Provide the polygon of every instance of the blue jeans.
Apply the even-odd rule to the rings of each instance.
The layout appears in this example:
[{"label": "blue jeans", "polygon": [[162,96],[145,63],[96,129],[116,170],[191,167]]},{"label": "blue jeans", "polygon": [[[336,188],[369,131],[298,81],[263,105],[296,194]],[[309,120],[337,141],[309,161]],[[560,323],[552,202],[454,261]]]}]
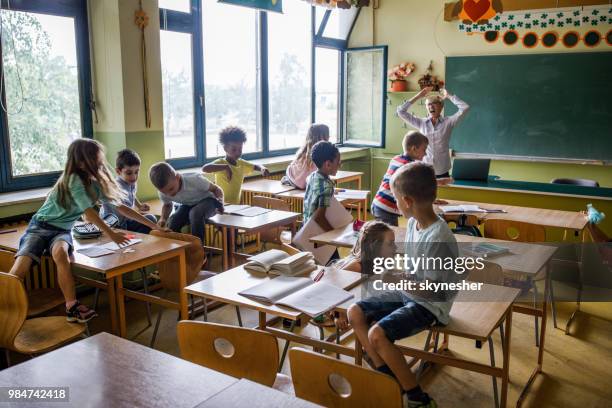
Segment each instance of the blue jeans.
[{"label": "blue jeans", "polygon": [[35,263],[39,264],[42,256],[46,251],[50,253],[53,247],[58,242],[63,241],[69,244],[69,253],[73,252],[73,244],[71,232],[54,226],[42,221],[38,221],[36,218],[32,218],[24,234],[21,238],[19,244],[19,249],[14,257],[25,256],[30,257]]},{"label": "blue jeans", "polygon": [[191,234],[199,238],[204,244],[204,227],[206,219],[207,219],[215,215],[220,205],[218,200],[214,198],[207,198],[194,205],[180,204],[171,215],[168,222],[168,228],[175,232],[179,232],[185,225],[189,224],[191,228]]},{"label": "blue jeans", "polygon": [[434,315],[427,309],[413,301],[406,293],[400,291],[386,292],[385,293],[361,300],[357,304],[363,312],[369,325],[375,323],[383,329],[387,338],[392,342],[401,339],[412,336],[434,325],[437,321]]},{"label": "blue jeans", "polygon": [[[123,222],[118,225],[118,228],[124,229],[129,231],[147,234],[151,231],[151,228],[134,220],[129,219],[125,219]],[[157,224],[157,219],[155,215],[149,214],[144,214],[143,216],[152,222]]]}]

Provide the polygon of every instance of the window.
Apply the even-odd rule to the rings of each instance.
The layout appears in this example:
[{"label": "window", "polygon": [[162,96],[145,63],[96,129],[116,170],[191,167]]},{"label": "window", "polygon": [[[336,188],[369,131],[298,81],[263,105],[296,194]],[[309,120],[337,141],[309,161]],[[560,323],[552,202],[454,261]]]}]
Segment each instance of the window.
[{"label": "window", "polygon": [[84,3],[79,1],[66,1],[61,4],[50,5],[45,2],[21,2],[10,10],[3,8],[0,12],[1,47],[2,53],[1,65],[5,100],[0,107],[2,155],[1,175],[2,191],[51,185],[65,165],[67,147],[74,139],[92,136],[92,126],[89,108],[90,81],[89,76],[87,27]]},{"label": "window", "polygon": [[339,63],[340,51],[332,49],[322,48],[317,47],[315,53],[315,122],[327,124],[330,129],[330,141],[335,142],[339,141],[338,132],[338,116],[339,86],[340,74]]},{"label": "window", "polygon": [[159,0],[158,5],[160,9],[164,9],[178,11],[188,13],[190,12],[190,0]]},{"label": "window", "polygon": [[347,40],[354,21],[359,11],[358,8],[353,7],[349,9],[342,9],[338,8],[331,10],[330,15],[326,23],[323,34],[323,37],[338,39],[343,40]]},{"label": "window", "polygon": [[283,3],[283,14],[268,13],[268,71],[269,97],[269,150],[279,150],[298,147],[302,144],[312,120],[311,113],[311,56],[312,52],[311,7],[307,2],[292,0]]},{"label": "window", "polygon": [[262,152],[262,144],[258,93],[259,85],[257,68],[258,64],[258,12],[254,10],[220,3],[215,0],[204,0],[202,13],[203,41],[205,120],[206,156],[210,158],[225,155],[218,141],[219,130],[231,124],[242,127],[247,133],[247,140],[242,153]]}]

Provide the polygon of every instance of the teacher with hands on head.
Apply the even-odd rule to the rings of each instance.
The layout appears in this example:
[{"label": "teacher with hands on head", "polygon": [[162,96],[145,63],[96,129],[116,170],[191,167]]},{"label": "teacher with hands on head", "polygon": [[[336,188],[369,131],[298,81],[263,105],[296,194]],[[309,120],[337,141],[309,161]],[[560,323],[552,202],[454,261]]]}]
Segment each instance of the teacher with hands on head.
[{"label": "teacher with hands on head", "polygon": [[[431,87],[426,87],[413,97],[397,108],[397,115],[428,138],[429,142],[424,160],[425,162],[433,165],[437,178],[449,177],[449,171],[451,167],[451,162],[449,148],[451,133],[454,127],[469,110],[469,105],[455,95],[450,95],[445,88],[440,91],[441,96],[430,97],[426,99],[426,106],[428,114],[427,118],[420,118],[409,112],[409,108],[418,100],[424,97],[434,89]],[[458,112],[453,115],[448,117],[442,116],[443,102],[446,98],[458,107]]]}]

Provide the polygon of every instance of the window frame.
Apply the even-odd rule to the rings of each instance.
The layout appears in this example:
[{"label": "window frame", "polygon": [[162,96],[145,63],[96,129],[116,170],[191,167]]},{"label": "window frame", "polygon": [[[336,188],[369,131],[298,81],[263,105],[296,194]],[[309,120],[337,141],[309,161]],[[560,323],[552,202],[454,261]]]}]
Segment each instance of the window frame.
[{"label": "window frame", "polygon": [[[78,88],[80,108],[81,132],[83,138],[93,138],[92,103],[92,96],[89,33],[87,7],[86,1],[76,0],[49,1],[45,0],[12,0],[10,10],[74,18],[75,48],[76,46]],[[3,161],[0,165],[0,191],[5,192],[52,186],[61,174],[61,171],[50,172],[18,176],[13,176],[12,169],[12,162],[10,146],[10,136],[8,132],[8,118],[5,112],[0,109],[0,147],[2,151],[0,157]],[[0,96],[6,106],[5,87],[3,83],[3,90]],[[0,45],[0,68],[3,62],[1,43]],[[2,10],[7,9],[2,2]]]}]

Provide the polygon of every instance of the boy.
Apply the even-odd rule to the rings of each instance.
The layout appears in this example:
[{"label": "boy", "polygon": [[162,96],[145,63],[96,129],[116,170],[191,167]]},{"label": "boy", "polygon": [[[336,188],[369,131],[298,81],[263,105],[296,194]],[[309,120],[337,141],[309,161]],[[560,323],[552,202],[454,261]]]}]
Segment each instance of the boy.
[{"label": "boy", "polygon": [[410,162],[417,161],[421,161],[425,155],[428,144],[428,139],[420,133],[415,131],[410,131],[404,136],[403,143],[403,154],[395,156],[390,162],[387,171],[383,177],[379,188],[372,203],[371,210],[372,214],[377,221],[381,221],[393,226],[398,226],[398,220],[400,213],[395,198],[391,192],[390,182],[391,178],[399,168]]},{"label": "boy", "polygon": [[[116,165],[115,170],[117,174],[116,181],[118,186],[125,195],[121,203],[130,208],[136,209],[141,212],[145,212],[150,210],[148,205],[140,202],[136,197],[137,185],[141,162],[137,153],[129,149],[125,149],[117,152]],[[115,210],[115,206],[108,202],[104,202],[99,215],[103,218],[111,213],[115,215],[120,219],[117,228],[147,234],[152,230],[150,228],[133,220],[124,217],[118,214]],[[142,214],[153,223],[157,223],[156,217],[151,214]]]},{"label": "boy", "polygon": [[[397,340],[411,336],[436,324],[448,324],[449,313],[456,292],[411,291],[410,293],[397,290],[384,292],[351,305],[348,311],[349,321],[364,348],[373,367],[379,371],[395,377],[404,391],[408,407],[436,407],[435,402],[421,390],[402,353],[393,343]],[[433,167],[416,161],[398,169],[391,181],[391,188],[396,199],[399,210],[408,219],[406,238],[406,254],[414,258],[421,257],[434,260],[433,264],[434,268],[420,268],[410,271],[412,278],[419,281],[448,282],[459,281],[459,275],[452,270],[443,270],[437,259],[455,258],[458,253],[456,241],[448,225],[434,213],[433,205],[436,195],[436,177]],[[440,270],[433,270],[437,264]]]},{"label": "boy", "polygon": [[311,154],[311,159],[316,166],[318,170],[308,175],[303,206],[303,223],[306,224],[312,217],[320,227],[326,231],[334,229],[329,223],[325,215],[327,207],[329,207],[331,199],[334,193],[334,183],[329,177],[335,175],[340,167],[340,154],[338,148],[328,141],[320,141],[313,146]]},{"label": "boy", "polygon": [[220,158],[202,167],[202,171],[206,173],[215,173],[215,183],[223,190],[226,203],[233,204],[239,204],[241,197],[241,188],[245,175],[255,170],[261,172],[263,176],[269,176],[269,172],[267,168],[241,159],[243,146],[246,141],[246,135],[245,131],[238,127],[230,127],[223,128],[219,135],[219,141],[226,153],[225,158]]},{"label": "boy", "polygon": [[[199,238],[204,243],[204,228],[205,220],[213,216],[218,210],[223,211],[223,191],[216,185],[207,180],[202,174],[188,173],[182,175],[177,172],[168,163],[160,162],[151,167],[149,174],[152,183],[159,191],[159,196],[163,204],[161,217],[158,223],[161,227],[167,226],[173,231],[178,232],[188,223],[191,227],[191,234]],[[179,204],[178,208],[171,214],[174,202]]]}]

